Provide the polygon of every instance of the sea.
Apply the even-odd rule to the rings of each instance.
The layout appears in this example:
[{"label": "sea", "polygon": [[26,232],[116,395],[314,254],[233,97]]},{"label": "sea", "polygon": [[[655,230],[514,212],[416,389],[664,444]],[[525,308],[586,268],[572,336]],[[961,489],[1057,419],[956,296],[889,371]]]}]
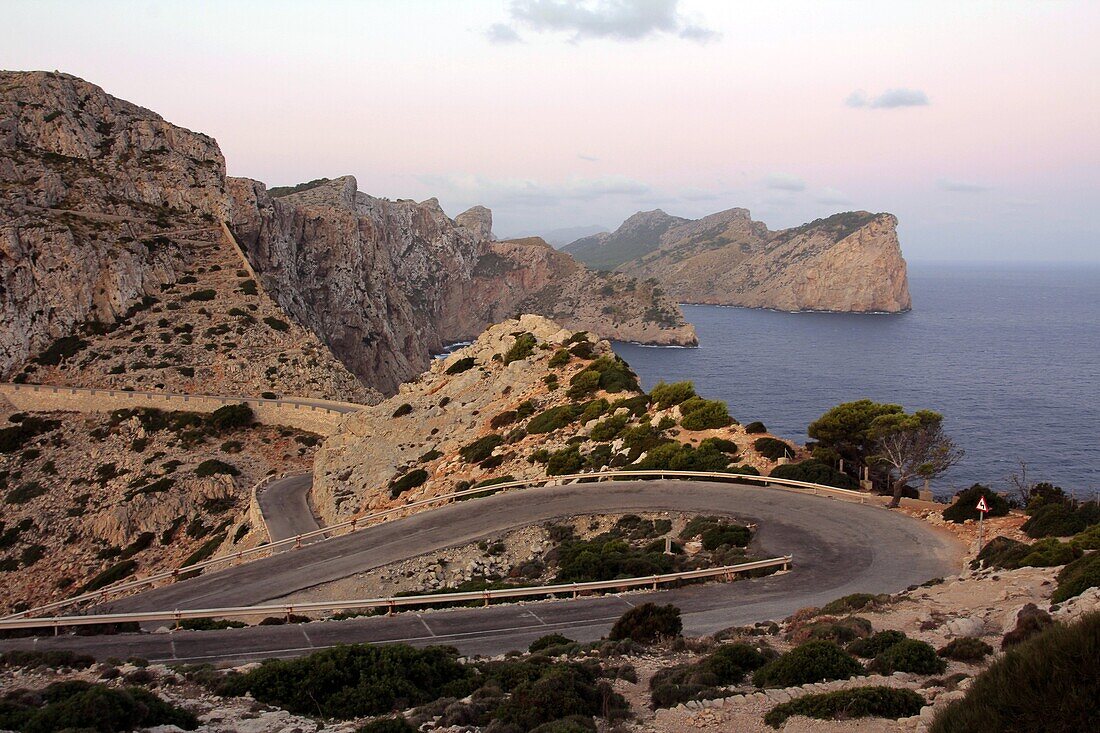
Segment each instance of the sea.
[{"label": "sea", "polygon": [[808,424],[837,403],[863,398],[903,405],[907,410],[932,409],[945,415],[945,428],[966,453],[961,462],[931,486],[941,499],[977,482],[1008,491],[1010,477],[1025,461],[1030,481],[1049,481],[1081,497],[1094,498],[1100,490],[1100,265],[916,263],[908,266],[913,310],[898,314],[793,313],[732,307],[683,305],[684,316],[697,328],[699,348],[662,348],[615,342],[614,350],[632,366],[648,390],[658,381],[692,380],[699,395],[724,400],[741,423],[761,419],[773,434],[804,444]]}]

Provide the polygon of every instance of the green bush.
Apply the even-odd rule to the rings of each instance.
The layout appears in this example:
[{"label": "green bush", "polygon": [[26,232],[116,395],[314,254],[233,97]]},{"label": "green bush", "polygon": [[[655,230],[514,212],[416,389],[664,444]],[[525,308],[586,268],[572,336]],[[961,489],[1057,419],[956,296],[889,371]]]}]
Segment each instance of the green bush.
[{"label": "green bush", "polygon": [[243,622],[227,619],[216,619],[203,618],[199,619],[186,619],[181,621],[179,625],[180,629],[189,630],[200,631],[221,630],[233,628],[244,628],[248,626]]},{"label": "green bush", "polygon": [[1075,536],[1069,543],[1080,550],[1100,550],[1100,524],[1096,524]]},{"label": "green bush", "polygon": [[29,481],[19,487],[15,488],[6,495],[5,500],[8,504],[23,504],[48,493],[48,489],[38,481]]},{"label": "green bush", "polygon": [[867,637],[855,640],[848,644],[846,649],[849,653],[862,658],[875,658],[893,646],[907,638],[903,632],[894,630],[884,630]]},{"label": "green bush", "polygon": [[743,643],[735,643],[721,646],[703,659],[699,664],[715,675],[721,684],[734,684],[739,682],[749,673],[763,666],[768,660],[764,654],[754,647]]},{"label": "green bush", "polygon": [[1021,559],[1019,564],[1023,567],[1049,567],[1068,563],[1081,556],[1081,550],[1068,543],[1062,543],[1052,537],[1037,541],[1031,545],[1028,552]]},{"label": "green bush", "polygon": [[958,492],[955,502],[942,512],[944,519],[957,523],[961,523],[967,520],[978,520],[980,514],[976,509],[979,499],[984,497],[987,505],[991,510],[985,516],[990,517],[1003,516],[1008,514],[1010,508],[1008,502],[1003,496],[980,484],[975,484],[968,489]]},{"label": "green bush", "polygon": [[593,427],[590,436],[593,440],[604,441],[613,440],[618,437],[627,424],[628,420],[628,415],[613,415],[602,420]]},{"label": "green bush", "polygon": [[195,475],[201,477],[206,477],[214,475],[226,475],[235,476],[240,475],[240,471],[235,466],[217,459],[208,459],[199,464],[194,471]]},{"label": "green bush", "polygon": [[683,416],[680,425],[686,430],[696,431],[726,427],[734,422],[728,413],[728,409],[725,402],[718,400],[706,400],[696,397],[688,400],[681,404],[680,408]]},{"label": "green bush", "polygon": [[997,536],[988,542],[970,564],[971,569],[977,569],[983,565],[992,568],[1015,569],[1021,567],[1020,561],[1030,552],[1030,546],[1025,543],[1002,536]]},{"label": "green bush", "polygon": [[569,446],[550,454],[546,466],[547,475],[560,475],[573,474],[579,472],[584,465],[584,459],[580,454],[577,446]]},{"label": "green bush", "polygon": [[650,397],[659,409],[665,409],[682,403],[696,395],[693,383],[689,381],[684,381],[667,384],[660,380],[650,392]]},{"label": "green bush", "polygon": [[11,454],[22,450],[26,444],[38,436],[60,427],[60,422],[56,420],[50,420],[29,416],[24,418],[16,424],[0,430],[0,453]]},{"label": "green bush", "polygon": [[560,405],[546,410],[531,418],[527,426],[528,434],[540,434],[552,432],[568,425],[574,421],[579,413],[573,405]]},{"label": "green bush", "polygon": [[895,672],[904,672],[918,674],[937,674],[943,672],[946,668],[946,662],[938,656],[935,649],[925,642],[914,639],[906,639],[890,646],[874,659],[871,665],[872,670],[885,674],[891,674]]},{"label": "green bush", "polygon": [[129,559],[118,563],[108,568],[95,576],[80,589],[80,593],[85,593],[100,589],[121,580],[130,575],[136,570],[137,564],[135,560]]},{"label": "green bush", "polygon": [[371,721],[356,729],[356,733],[415,733],[418,729],[414,727],[402,716],[399,715],[394,717],[389,717]]},{"label": "green bush", "polygon": [[755,440],[753,444],[754,449],[761,455],[774,461],[780,458],[788,455],[793,456],[796,451],[789,443],[775,438],[767,437],[763,437]]},{"label": "green bush", "polygon": [[889,596],[884,594],[854,593],[836,599],[824,605],[820,610],[822,614],[831,615],[837,615],[872,610],[889,601]]},{"label": "green bush", "polygon": [[71,335],[57,339],[45,350],[38,355],[34,361],[40,365],[55,366],[78,353],[87,346],[87,342],[77,336]]},{"label": "green bush", "polygon": [[937,713],[930,728],[930,733],[998,733],[1002,731],[1043,731],[1047,733],[1074,733],[1100,729],[1100,677],[1097,673],[1097,661],[1100,657],[1100,613],[1093,611],[1067,626],[1055,625],[1028,641],[1013,648],[975,677],[965,696]]},{"label": "green bush", "polygon": [[[553,721],[571,717],[590,718],[597,715],[621,715],[628,707],[624,699],[605,682],[597,682],[594,673],[587,668],[572,665],[550,667],[537,680],[520,683],[494,714],[495,718],[503,723],[514,726],[520,731],[547,730],[544,725]],[[560,727],[549,730],[564,730]]]},{"label": "green bush", "polygon": [[770,475],[777,478],[814,483],[846,489],[859,490],[859,482],[854,478],[823,462],[814,459],[810,459],[797,463],[791,463],[778,466],[771,471]]},{"label": "green bush", "polygon": [[757,434],[766,433],[767,431],[765,424],[760,421],[753,421],[745,425],[745,430],[747,434]]},{"label": "green bush", "polygon": [[1030,517],[1020,528],[1031,538],[1055,537],[1066,537],[1080,533],[1093,524],[1100,522],[1096,502],[1085,502],[1080,504],[1068,503],[1047,503],[1034,510]]},{"label": "green bush", "polygon": [[253,410],[245,403],[223,406],[214,411],[207,419],[208,424],[219,433],[249,426],[253,423],[255,416]]},{"label": "green bush", "polygon": [[959,637],[952,640],[937,652],[939,656],[957,661],[968,662],[978,661],[993,653],[993,647],[977,637]]},{"label": "green bush", "polygon": [[830,641],[840,644],[845,644],[856,639],[870,636],[872,632],[872,625],[867,619],[856,616],[848,616],[841,619],[825,618],[805,624],[794,626],[788,634],[789,638],[795,641],[821,640]]},{"label": "green bush", "polygon": [[809,683],[850,678],[864,673],[862,665],[833,642],[817,640],[804,643],[758,669],[753,677],[753,683],[758,687],[786,687],[797,686]]},{"label": "green bush", "polygon": [[515,361],[525,359],[532,354],[537,343],[536,339],[532,333],[525,332],[516,336],[515,340],[513,344],[504,355],[503,359],[503,363],[507,365]]},{"label": "green bush", "polygon": [[428,474],[426,470],[417,468],[392,481],[390,485],[390,492],[391,498],[396,498],[405,492],[422,485],[428,480]]},{"label": "green bush", "polygon": [[797,715],[826,720],[844,720],[867,717],[898,719],[918,715],[925,704],[925,699],[912,690],[878,686],[867,686],[825,693],[806,695],[775,707],[765,715],[764,722],[777,729],[790,717]]},{"label": "green bush", "polygon": [[464,372],[474,367],[475,363],[475,359],[472,357],[465,357],[454,361],[446,370],[446,375],[456,375]]},{"label": "green bush", "polygon": [[518,413],[512,409],[498,414],[491,418],[489,424],[492,429],[498,429],[514,423],[518,418]]},{"label": "green bush", "polygon": [[192,730],[198,726],[198,720],[193,714],[167,703],[150,691],[137,687],[114,688],[77,680],[52,683],[39,693],[33,693],[29,696],[11,696],[0,703],[0,728],[16,729],[25,733],[47,733],[64,730],[92,730],[101,733],[112,733],[162,725]]},{"label": "green bush", "polygon": [[565,365],[570,361],[571,355],[567,349],[559,347],[548,361],[548,366],[551,368],[556,368]]},{"label": "green bush", "polygon": [[552,647],[567,645],[575,642],[560,634],[554,634],[544,635],[530,644],[529,649],[529,653],[536,653]]},{"label": "green bush", "polygon": [[1059,573],[1057,577],[1057,585],[1052,597],[1052,602],[1059,603],[1076,596],[1090,588],[1100,586],[1100,552],[1094,552],[1083,556],[1066,565]]},{"label": "green bush", "polygon": [[460,448],[459,453],[463,460],[469,463],[479,463],[489,457],[496,448],[505,442],[503,436],[496,433],[491,433],[475,441]]},{"label": "green bush", "polygon": [[652,643],[664,638],[679,636],[682,630],[681,610],[672,604],[661,606],[647,602],[626,611],[614,624],[609,635],[610,641],[629,639],[639,643]]},{"label": "green bush", "polygon": [[45,667],[54,668],[67,667],[75,669],[86,669],[96,663],[95,658],[89,655],[78,654],[68,650],[53,650],[43,651],[21,650],[12,650],[0,654],[0,666],[16,668],[30,668]]},{"label": "green bush", "polygon": [[287,322],[277,318],[268,316],[264,318],[262,321],[275,331],[286,332],[290,330],[290,326]]},{"label": "green bush", "polygon": [[645,457],[634,464],[635,468],[646,470],[658,470],[662,469],[688,471],[726,471],[731,458],[726,454],[712,447],[695,449],[691,445],[660,438],[664,442],[648,449]]},{"label": "green bush", "polygon": [[207,302],[215,300],[217,296],[216,290],[211,289],[200,289],[183,296],[182,300],[186,302]]},{"label": "green bush", "polygon": [[653,708],[665,708],[691,700],[709,699],[724,696],[722,687],[741,682],[746,675],[764,664],[768,659],[762,652],[746,644],[739,643],[722,646],[695,663],[677,665],[659,670],[649,681],[651,700]]},{"label": "green bush", "polygon": [[708,529],[702,533],[701,537],[703,548],[709,551],[715,550],[723,546],[746,547],[751,539],[751,533],[748,527],[740,525],[723,523]]}]

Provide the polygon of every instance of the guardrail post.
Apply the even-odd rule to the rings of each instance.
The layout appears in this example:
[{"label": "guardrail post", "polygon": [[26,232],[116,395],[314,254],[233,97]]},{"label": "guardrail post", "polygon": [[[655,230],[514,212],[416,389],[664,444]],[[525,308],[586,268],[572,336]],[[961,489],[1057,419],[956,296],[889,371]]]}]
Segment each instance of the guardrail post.
[{"label": "guardrail post", "polygon": [[181,615],[178,609],[174,612],[175,614],[175,629],[178,630],[181,628]]},{"label": "guardrail post", "polygon": [[488,607],[490,604],[490,600],[491,596],[490,596],[489,592],[485,592],[483,596],[484,600],[483,607]]},{"label": "guardrail post", "polygon": [[302,541],[301,535],[300,534],[295,536],[295,549],[300,549],[302,545],[301,543]]},{"label": "guardrail post", "polygon": [[388,602],[388,607],[387,616],[391,616],[394,615],[396,605],[394,601],[390,600]]}]

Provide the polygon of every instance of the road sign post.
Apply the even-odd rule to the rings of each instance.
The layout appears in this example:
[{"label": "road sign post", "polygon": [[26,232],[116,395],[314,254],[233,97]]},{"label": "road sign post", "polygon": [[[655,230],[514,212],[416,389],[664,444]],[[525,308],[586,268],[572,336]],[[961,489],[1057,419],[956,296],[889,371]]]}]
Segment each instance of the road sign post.
[{"label": "road sign post", "polygon": [[976,508],[979,513],[979,528],[978,551],[980,553],[983,547],[984,539],[984,517],[987,512],[989,512],[989,508],[985,500],[985,496],[981,496],[976,506]]}]

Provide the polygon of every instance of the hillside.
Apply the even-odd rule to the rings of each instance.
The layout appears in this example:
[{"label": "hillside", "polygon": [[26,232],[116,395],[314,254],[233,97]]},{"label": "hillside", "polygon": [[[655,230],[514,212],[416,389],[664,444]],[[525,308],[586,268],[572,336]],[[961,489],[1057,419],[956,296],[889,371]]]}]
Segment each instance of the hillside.
[{"label": "hillside", "polygon": [[892,215],[863,212],[842,213],[790,229],[771,231],[764,224],[753,220],[747,209],[731,209],[696,220],[679,219],[658,211],[635,214],[613,233],[578,240],[564,249],[591,267],[610,268],[641,279],[654,278],[676,302],[745,306],[794,311],[898,312],[911,308],[906,269],[896,232],[897,220]]}]

